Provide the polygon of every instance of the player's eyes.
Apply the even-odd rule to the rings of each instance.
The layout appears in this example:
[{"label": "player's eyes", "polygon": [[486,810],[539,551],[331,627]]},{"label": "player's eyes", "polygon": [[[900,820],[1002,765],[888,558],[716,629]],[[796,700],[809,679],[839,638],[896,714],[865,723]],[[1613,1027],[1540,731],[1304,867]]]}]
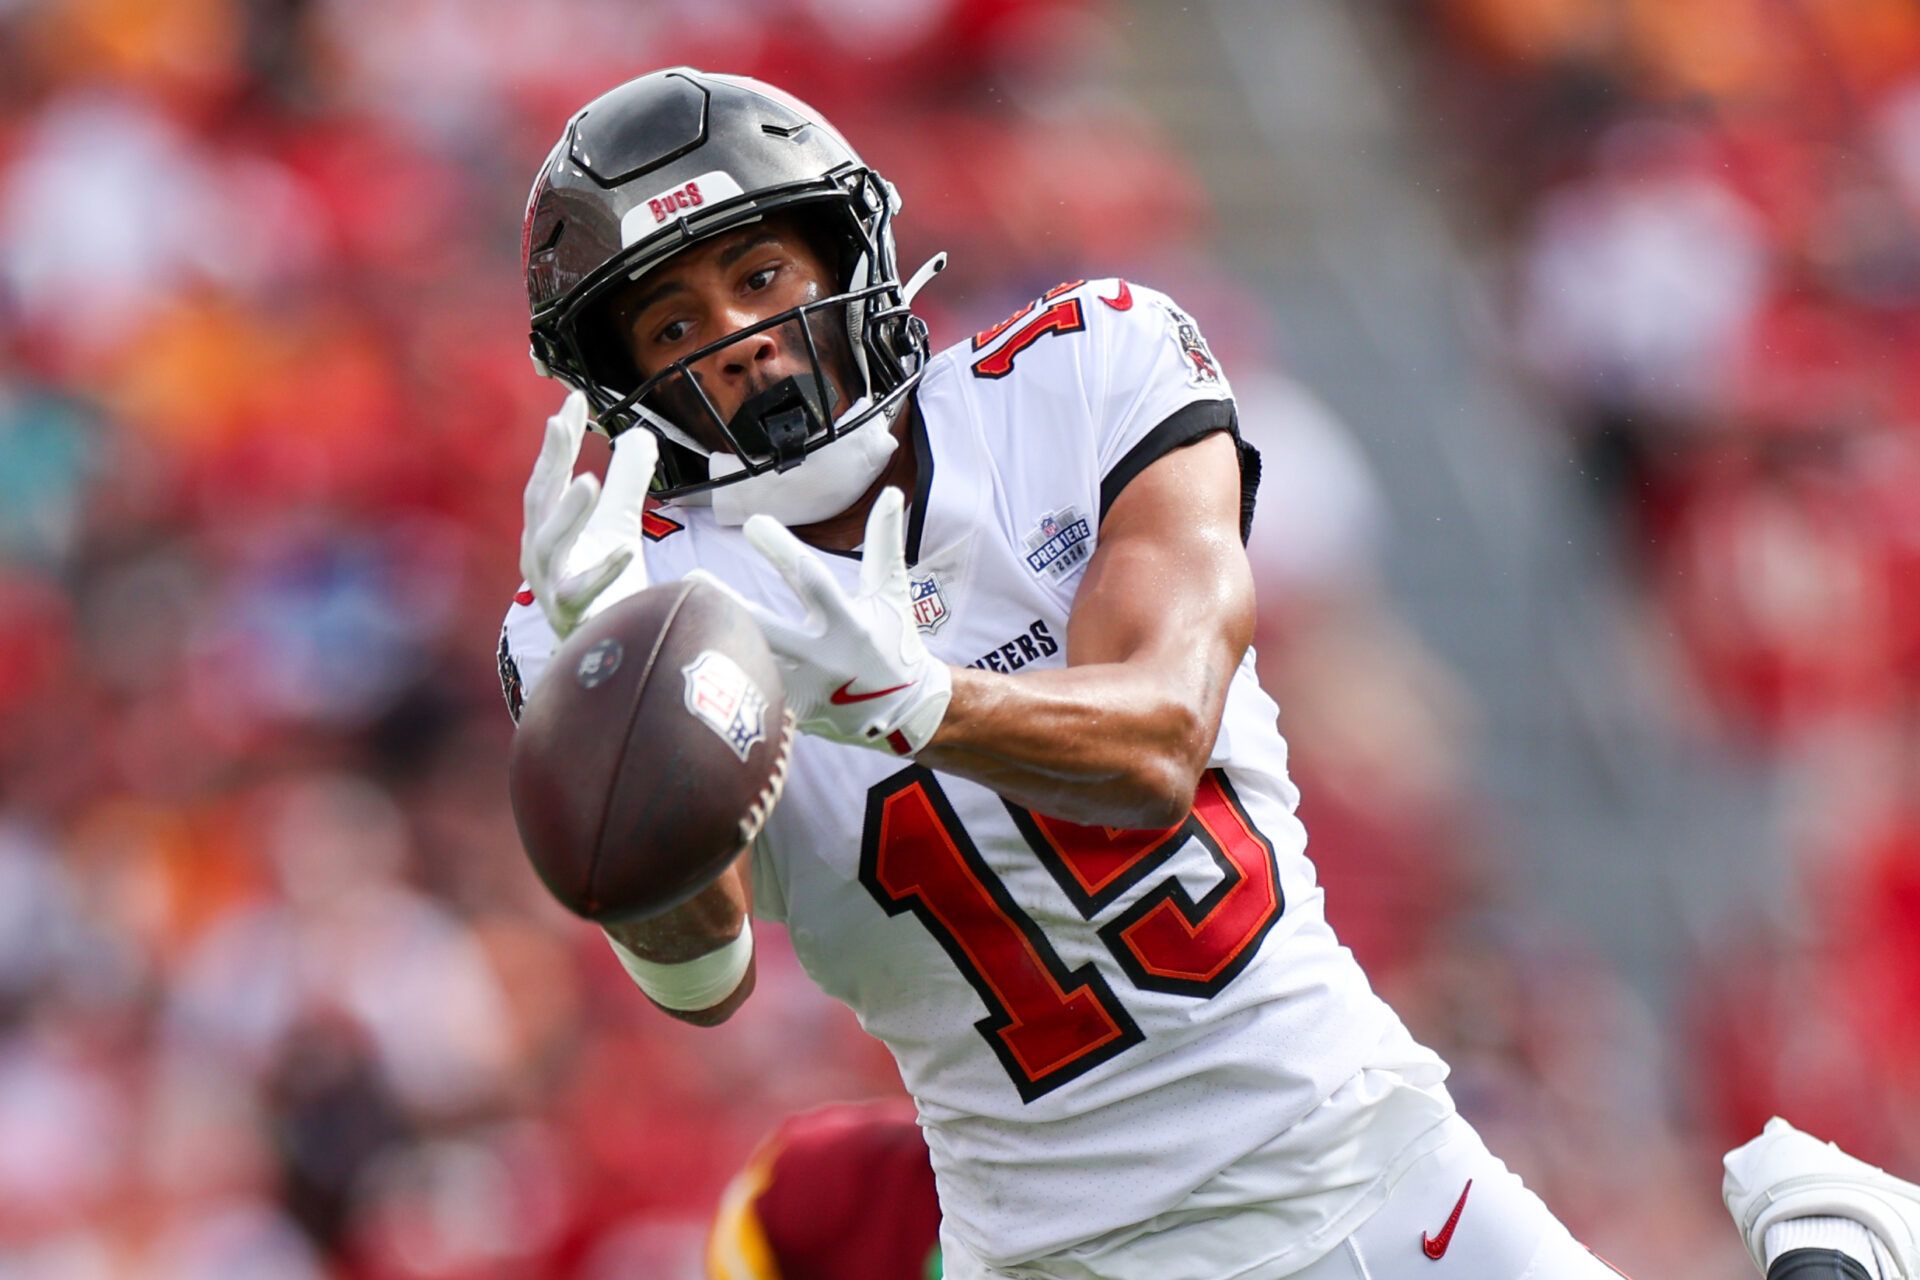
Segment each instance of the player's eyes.
[{"label": "player's eyes", "polygon": [[[674,319],[658,326],[653,331],[653,340],[657,345],[668,347],[680,345],[692,334],[692,322],[687,319]],[[776,261],[748,272],[742,279],[742,290],[746,293],[759,293],[771,287],[780,274],[783,264]]]}]

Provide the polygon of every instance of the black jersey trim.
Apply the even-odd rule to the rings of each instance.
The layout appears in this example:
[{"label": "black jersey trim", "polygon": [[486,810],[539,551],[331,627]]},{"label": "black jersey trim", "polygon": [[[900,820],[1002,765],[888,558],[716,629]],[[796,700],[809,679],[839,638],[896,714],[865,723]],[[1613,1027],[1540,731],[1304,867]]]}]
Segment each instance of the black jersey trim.
[{"label": "black jersey trim", "polygon": [[1149,466],[1171,452],[1221,430],[1231,433],[1239,453],[1240,471],[1240,531],[1243,544],[1249,537],[1261,471],[1260,454],[1239,437],[1236,407],[1231,400],[1205,399],[1192,402],[1173,412],[1132,447],[1101,481],[1099,517],[1102,521],[1124,488]]},{"label": "black jersey trim", "polygon": [[906,411],[910,414],[909,437],[916,459],[916,480],[906,536],[905,559],[908,565],[918,564],[934,473],[935,463],[927,430],[925,416],[919,404],[917,392],[908,398]]},{"label": "black jersey trim", "polygon": [[[916,462],[915,490],[908,512],[908,526],[906,535],[905,562],[910,565],[918,562],[928,499],[934,466],[934,461],[924,422],[916,398],[909,397],[907,411],[911,416],[909,426],[909,442],[914,451]],[[816,551],[854,561],[863,560],[863,551],[816,547]]]}]

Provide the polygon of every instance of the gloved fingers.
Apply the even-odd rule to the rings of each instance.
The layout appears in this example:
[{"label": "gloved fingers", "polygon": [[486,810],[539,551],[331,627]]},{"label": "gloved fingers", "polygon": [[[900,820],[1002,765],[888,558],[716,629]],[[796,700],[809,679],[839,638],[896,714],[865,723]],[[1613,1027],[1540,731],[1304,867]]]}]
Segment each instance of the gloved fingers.
[{"label": "gloved fingers", "polygon": [[545,582],[535,529],[529,526],[522,529],[520,546],[519,569],[530,590],[537,592]]},{"label": "gloved fingers", "polygon": [[725,594],[741,607],[754,615],[757,622],[764,611],[762,607],[748,600],[731,586],[704,569],[694,569],[685,576],[685,581],[709,587]]},{"label": "gloved fingers", "polygon": [[811,612],[823,616],[844,616],[847,612],[846,600],[837,582],[817,555],[777,520],[763,514],[750,517],[742,529],[747,540],[781,575]]},{"label": "gloved fingers", "polygon": [[560,408],[553,417],[561,422],[571,442],[573,453],[577,456],[578,448],[587,428],[588,416],[588,405],[585,392],[576,388],[569,391]]},{"label": "gloved fingers", "polygon": [[743,526],[743,533],[749,543],[794,586],[798,567],[811,553],[784,525],[772,517],[762,514],[750,516]]},{"label": "gloved fingers", "polygon": [[725,593],[750,614],[765,636],[777,656],[801,651],[804,647],[817,641],[818,634],[806,628],[793,624],[756,602],[748,600],[733,588],[704,569],[697,569],[686,575],[686,580],[708,586]]},{"label": "gloved fingers", "polygon": [[[533,551],[543,582],[554,583],[565,573],[567,557],[592,514],[599,497],[599,482],[592,474],[583,474],[573,478],[560,495],[551,512],[535,534]],[[541,590],[537,582],[534,590]]]},{"label": "gloved fingers", "polygon": [[861,592],[868,595],[883,592],[896,593],[903,598],[906,592],[904,498],[900,488],[889,486],[877,498],[866,522],[861,568]]},{"label": "gloved fingers", "polygon": [[596,522],[613,521],[622,536],[635,537],[639,535],[649,489],[658,461],[658,443],[652,432],[642,427],[635,427],[624,432],[614,444],[612,456],[607,468],[601,503]]},{"label": "gloved fingers", "polygon": [[[648,490],[658,455],[658,447],[651,432],[637,427],[623,434],[615,447],[598,500],[580,535],[580,545],[588,555],[616,546],[638,547],[643,533]],[[632,587],[637,592],[648,585],[642,560]]]},{"label": "gloved fingers", "polygon": [[623,592],[618,596],[608,596],[608,589],[621,577],[635,558],[635,548],[625,546],[616,548],[595,565],[569,577],[559,592],[563,607],[580,615],[585,620],[635,592]]},{"label": "gloved fingers", "polygon": [[542,444],[523,496],[524,527],[531,529],[542,523],[559,499],[572,473],[585,431],[586,403],[584,394],[576,390],[569,394],[558,411],[547,420]]},{"label": "gloved fingers", "polygon": [[774,655],[790,667],[804,666],[807,655],[816,651],[821,640],[821,633],[777,616],[763,612],[756,615],[756,619]]}]

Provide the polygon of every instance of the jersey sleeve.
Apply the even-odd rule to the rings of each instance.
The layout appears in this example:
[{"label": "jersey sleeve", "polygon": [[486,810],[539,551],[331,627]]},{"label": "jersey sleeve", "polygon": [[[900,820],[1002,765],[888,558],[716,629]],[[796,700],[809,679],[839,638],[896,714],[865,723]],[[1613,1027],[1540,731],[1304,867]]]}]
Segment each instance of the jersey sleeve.
[{"label": "jersey sleeve", "polygon": [[496,653],[499,678],[509,714],[517,724],[521,717],[528,695],[544,672],[560,643],[542,611],[534,601],[531,591],[523,585],[510,606],[502,625]]},{"label": "jersey sleeve", "polygon": [[1233,429],[1234,411],[1231,390],[1196,323],[1163,292],[1121,280],[1096,282],[1088,291],[1089,324],[1095,355],[1087,370],[1087,392],[1095,428],[1098,465],[1102,480],[1102,513],[1127,482],[1163,454],[1213,431]]},{"label": "jersey sleeve", "polygon": [[1194,319],[1162,292],[1122,280],[1097,281],[1087,292],[1088,323],[1094,342],[1094,357],[1087,369],[1087,393],[1095,430],[1101,519],[1127,484],[1167,453],[1221,430],[1231,434],[1241,452],[1243,537],[1250,525],[1259,456],[1240,440],[1236,409],[1230,385]]}]

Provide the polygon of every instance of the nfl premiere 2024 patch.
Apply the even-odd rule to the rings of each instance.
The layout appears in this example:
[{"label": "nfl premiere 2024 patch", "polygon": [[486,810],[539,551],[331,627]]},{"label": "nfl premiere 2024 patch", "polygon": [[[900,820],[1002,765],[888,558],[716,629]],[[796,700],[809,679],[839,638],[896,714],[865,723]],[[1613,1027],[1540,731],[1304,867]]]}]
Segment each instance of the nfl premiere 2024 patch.
[{"label": "nfl premiere 2024 patch", "polygon": [[768,700],[739,665],[722,652],[705,650],[682,670],[685,681],[684,703],[689,711],[709,727],[744,762],[753,746],[766,737],[765,723]]},{"label": "nfl premiere 2024 patch", "polygon": [[1026,563],[1034,573],[1059,581],[1085,562],[1090,554],[1091,527],[1088,520],[1070,505],[1043,516],[1035,529],[1026,536]]}]

